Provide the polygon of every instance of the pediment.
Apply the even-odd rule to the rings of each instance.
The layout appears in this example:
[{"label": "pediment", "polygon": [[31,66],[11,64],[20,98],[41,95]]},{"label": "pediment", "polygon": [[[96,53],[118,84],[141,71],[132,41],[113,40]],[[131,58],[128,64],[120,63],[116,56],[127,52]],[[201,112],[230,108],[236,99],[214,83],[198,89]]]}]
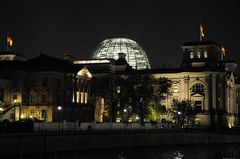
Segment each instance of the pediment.
[{"label": "pediment", "polygon": [[78,70],[77,76],[79,76],[87,78],[92,78],[92,74],[90,72],[87,68],[86,66],[84,67],[79,71]]}]

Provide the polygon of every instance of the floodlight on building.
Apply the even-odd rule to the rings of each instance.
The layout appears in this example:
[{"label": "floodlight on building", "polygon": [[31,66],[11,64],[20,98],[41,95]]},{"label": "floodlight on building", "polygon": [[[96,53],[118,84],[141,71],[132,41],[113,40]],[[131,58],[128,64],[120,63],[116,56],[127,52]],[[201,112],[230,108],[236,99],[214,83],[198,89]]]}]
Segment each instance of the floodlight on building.
[{"label": "floodlight on building", "polygon": [[122,110],[125,112],[127,112],[127,109]]},{"label": "floodlight on building", "polygon": [[22,119],[25,118],[24,114],[21,114],[20,118]]},{"label": "floodlight on building", "polygon": [[60,110],[63,108],[60,106],[58,106],[57,109]]},{"label": "floodlight on building", "polygon": [[178,115],[181,115],[181,112],[178,112]]}]

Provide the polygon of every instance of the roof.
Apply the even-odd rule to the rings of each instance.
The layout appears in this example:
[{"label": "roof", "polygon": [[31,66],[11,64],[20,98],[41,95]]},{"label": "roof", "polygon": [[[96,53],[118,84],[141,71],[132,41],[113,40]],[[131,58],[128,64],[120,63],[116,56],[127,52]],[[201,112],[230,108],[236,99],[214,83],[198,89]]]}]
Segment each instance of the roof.
[{"label": "roof", "polygon": [[26,57],[24,55],[20,53],[16,53],[11,51],[2,51],[1,50],[0,55],[14,55],[22,57]]},{"label": "roof", "polygon": [[44,54],[40,54],[40,55],[36,57],[26,61],[25,64],[25,68],[28,70],[41,70],[45,71],[48,70],[65,71],[69,71],[71,69],[72,65],[69,61],[67,61],[50,56]]},{"label": "roof", "polygon": [[183,46],[191,46],[204,45],[219,45],[215,42],[211,41],[199,41],[195,42],[187,42],[183,43],[182,47]]}]

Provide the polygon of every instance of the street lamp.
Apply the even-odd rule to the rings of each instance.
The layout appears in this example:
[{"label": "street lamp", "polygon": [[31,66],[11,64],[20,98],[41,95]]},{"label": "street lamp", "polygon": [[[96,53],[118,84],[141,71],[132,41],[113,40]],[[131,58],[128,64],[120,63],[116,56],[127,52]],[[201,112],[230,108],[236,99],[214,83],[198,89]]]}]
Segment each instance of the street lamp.
[{"label": "street lamp", "polygon": [[61,113],[62,107],[60,106],[58,106],[57,109],[59,112],[59,130],[60,132],[61,125],[60,120],[61,122]]}]

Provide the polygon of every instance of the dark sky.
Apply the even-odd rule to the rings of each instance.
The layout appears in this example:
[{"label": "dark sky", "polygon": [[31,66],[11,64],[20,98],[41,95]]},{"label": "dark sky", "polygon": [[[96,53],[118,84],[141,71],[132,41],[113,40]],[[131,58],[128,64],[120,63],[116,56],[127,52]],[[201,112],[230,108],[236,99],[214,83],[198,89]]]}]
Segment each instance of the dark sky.
[{"label": "dark sky", "polygon": [[179,66],[181,59],[181,53],[180,46],[183,42],[199,40],[199,24],[201,20],[204,25],[206,40],[219,42],[223,42],[229,59],[234,59],[240,62],[240,46],[239,42],[240,32],[240,7],[236,0],[227,0],[223,1],[219,0],[157,0],[101,0],[96,1],[90,0],[68,0],[62,1],[48,0],[33,0],[29,1],[21,0],[0,0],[0,19],[1,17],[0,29],[1,49],[5,48],[5,42],[7,31],[13,36],[14,45],[13,49],[24,53],[27,58],[39,55],[40,51],[49,55],[62,58],[64,53],[69,53],[77,59],[87,59],[100,42],[107,38],[124,37],[134,40],[140,44],[146,52],[153,67],[158,65],[167,64],[174,66]]}]

